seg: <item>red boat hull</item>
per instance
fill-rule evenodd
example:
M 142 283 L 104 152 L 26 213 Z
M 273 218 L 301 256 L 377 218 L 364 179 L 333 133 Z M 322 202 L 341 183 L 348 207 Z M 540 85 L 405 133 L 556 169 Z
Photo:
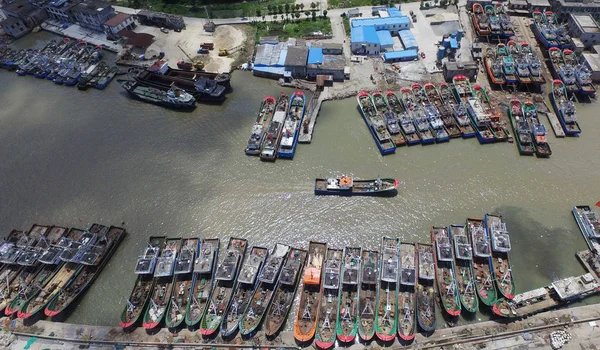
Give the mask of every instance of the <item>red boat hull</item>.
M 318 348 L 325 350 L 330 348 L 333 347 L 334 343 L 335 342 L 325 342 L 318 340 L 316 340 L 315 343 Z
M 18 311 L 8 307 L 7 306 L 4 312 L 6 316 L 9 316 L 15 313 L 16 312 Z
M 57 311 L 53 311 L 48 309 L 47 307 L 44 311 L 44 314 L 49 317 L 52 317 L 58 315 L 61 311 L 62 310 Z
M 395 338 L 395 334 L 390 335 L 378 333 L 378 331 L 376 334 L 378 338 L 382 341 L 387 342 L 391 341 Z
M 215 330 L 205 329 L 201 328 L 200 331 L 201 334 L 207 336 L 209 336 L 215 333 Z
M 17 315 L 18 317 L 18 318 L 22 319 L 26 319 L 32 316 L 32 314 L 23 312 L 21 311 L 19 311 Z
M 500 311 L 497 305 L 495 303 L 492 308 L 493 313 L 498 316 L 503 317 L 505 317 Z
M 348 343 L 352 342 L 355 338 L 349 335 L 337 335 L 337 339 L 341 341 L 341 342 Z
M 124 329 L 131 327 L 134 323 L 133 321 L 131 322 L 125 322 L 121 321 L 120 324 L 120 326 Z
M 410 341 L 414 339 L 416 335 L 417 334 L 413 334 L 408 336 L 403 334 L 399 334 L 399 336 L 402 340 L 406 341 Z
M 152 329 L 158 326 L 159 322 L 144 322 L 143 324 L 143 328 L 148 329 Z

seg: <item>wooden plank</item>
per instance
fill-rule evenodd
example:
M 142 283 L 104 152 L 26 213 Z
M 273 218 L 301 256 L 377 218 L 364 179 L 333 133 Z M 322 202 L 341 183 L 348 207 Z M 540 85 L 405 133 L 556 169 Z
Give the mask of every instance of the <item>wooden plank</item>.
M 546 115 L 551 125 L 553 130 L 556 137 L 564 137 L 566 136 L 565 132 L 560 123 L 557 116 L 553 113 L 549 111 Z

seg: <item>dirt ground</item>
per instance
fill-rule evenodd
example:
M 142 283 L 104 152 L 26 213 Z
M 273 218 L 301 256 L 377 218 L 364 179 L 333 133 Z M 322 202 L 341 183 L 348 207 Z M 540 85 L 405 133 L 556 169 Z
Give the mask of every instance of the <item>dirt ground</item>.
M 155 39 L 153 43 L 146 51 L 146 56 L 149 57 L 164 52 L 170 66 L 175 68 L 178 60 L 189 60 L 185 54 L 203 61 L 205 65 L 205 70 L 213 72 L 228 72 L 232 70 L 232 65 L 238 52 L 230 49 L 236 49 L 242 45 L 246 38 L 245 31 L 231 25 L 223 25 L 217 26 L 214 33 L 205 32 L 201 23 L 189 23 L 182 32 L 169 31 L 169 33 L 161 33 L 160 28 L 139 25 L 136 29 L 137 33 L 146 33 L 154 35 Z M 197 51 L 202 43 L 214 43 L 214 49 L 207 54 L 198 55 Z M 226 49 L 232 51 L 228 56 L 218 56 L 219 49 Z

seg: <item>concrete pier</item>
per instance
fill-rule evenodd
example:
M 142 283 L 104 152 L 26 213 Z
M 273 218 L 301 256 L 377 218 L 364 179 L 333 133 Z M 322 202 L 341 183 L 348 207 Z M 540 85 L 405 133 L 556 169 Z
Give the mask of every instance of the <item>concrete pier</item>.
M 300 134 L 298 141 L 300 143 L 311 143 L 312 137 L 314 131 L 314 127 L 322 104 L 328 95 L 328 89 L 326 86 L 323 91 L 316 91 L 310 101 L 308 105 L 307 110 L 305 114 L 303 124 L 308 121 L 308 129 L 305 129 L 304 125 L 301 126 Z

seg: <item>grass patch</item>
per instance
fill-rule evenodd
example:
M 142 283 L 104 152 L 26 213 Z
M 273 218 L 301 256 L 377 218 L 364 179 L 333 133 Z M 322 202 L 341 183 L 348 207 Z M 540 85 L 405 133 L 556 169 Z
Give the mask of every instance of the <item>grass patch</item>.
M 346 36 L 349 37 L 351 36 L 351 26 L 349 18 L 346 16 L 344 16 L 343 19 L 343 23 Z
M 288 4 L 288 13 L 295 9 L 294 0 L 261 0 L 260 2 L 256 1 L 243 1 L 239 2 L 209 5 L 206 6 L 210 18 L 254 17 L 259 14 L 261 15 L 285 13 L 285 5 Z M 150 0 L 146 2 L 142 2 L 142 0 L 113 0 L 110 2 L 123 6 L 135 8 L 146 8 L 155 11 L 182 15 L 190 17 L 206 18 L 206 11 L 201 1 L 195 0 L 185 0 L 181 1 L 167 0 Z
M 387 5 L 388 7 L 392 7 L 399 3 L 416 2 L 422 0 L 398 0 L 394 1 L 388 0 L 328 0 L 328 4 L 329 8 L 351 8 L 365 6 L 378 6 Z M 368 16 L 368 14 L 363 14 L 363 16 Z
M 316 17 L 314 21 L 312 18 L 302 19 L 298 19 L 293 21 L 271 22 L 259 22 L 254 24 L 257 30 L 256 37 L 259 38 L 265 36 L 278 36 L 280 40 L 285 40 L 290 37 L 295 37 L 300 38 L 311 35 L 315 32 L 320 32 L 324 34 L 332 34 L 330 18 Z

